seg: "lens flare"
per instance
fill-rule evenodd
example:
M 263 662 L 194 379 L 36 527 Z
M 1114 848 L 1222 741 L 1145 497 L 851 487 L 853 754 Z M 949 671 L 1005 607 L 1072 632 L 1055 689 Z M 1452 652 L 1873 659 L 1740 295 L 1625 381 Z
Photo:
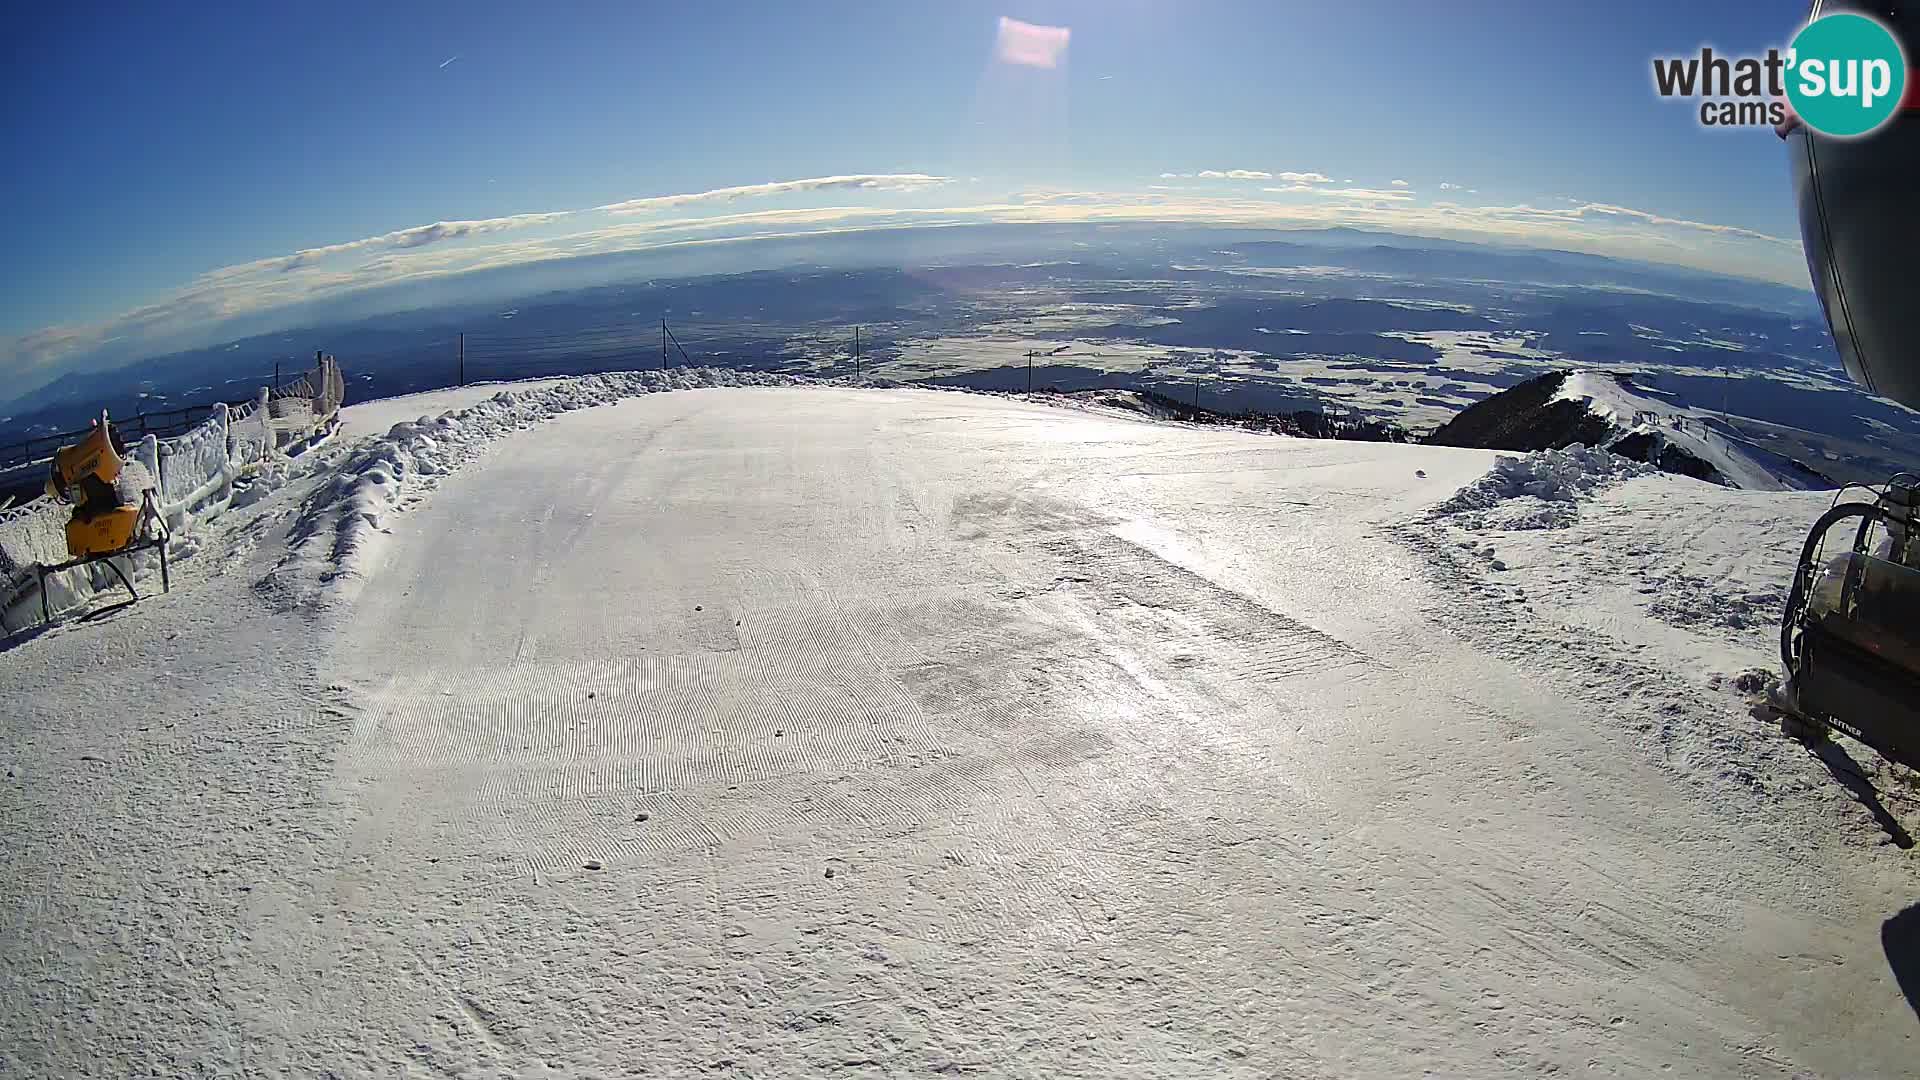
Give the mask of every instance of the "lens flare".
M 1070 28 L 1030 24 L 1004 16 L 999 19 L 996 55 L 1001 62 L 1021 66 L 1050 69 L 1058 67 L 1065 54 L 1071 34 Z

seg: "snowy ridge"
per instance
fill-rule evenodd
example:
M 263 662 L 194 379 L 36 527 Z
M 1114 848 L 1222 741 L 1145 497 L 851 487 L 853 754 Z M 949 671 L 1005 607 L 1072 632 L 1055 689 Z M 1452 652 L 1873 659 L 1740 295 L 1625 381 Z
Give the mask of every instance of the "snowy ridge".
M 836 384 L 797 376 L 706 368 L 600 374 L 567 379 L 532 390 L 504 389 L 477 405 L 431 418 L 402 422 L 353 451 L 305 501 L 289 535 L 288 552 L 258 587 L 308 605 L 355 590 L 375 557 L 387 514 L 414 502 L 497 439 L 568 412 L 653 393 L 715 387 L 763 387 Z M 297 469 L 262 477 L 261 492 L 271 491 L 303 474 Z
M 1115 389 L 1102 389 L 1054 396 L 1062 404 L 1072 407 L 1095 407 L 1163 421 L 1176 421 L 1180 419 L 1179 414 L 1160 403 L 1136 391 Z M 1037 395 L 1015 395 L 1024 400 L 1050 400 Z
M 1712 412 L 1678 404 L 1661 390 L 1629 384 L 1622 377 L 1578 370 L 1569 374 L 1554 400 L 1579 402 L 1622 433 L 1608 443 L 1609 447 L 1644 438 L 1652 444 L 1633 455 L 1657 462 L 1668 447 L 1710 465 L 1727 485 L 1748 490 L 1809 490 L 1836 486 L 1818 473 L 1740 438 Z

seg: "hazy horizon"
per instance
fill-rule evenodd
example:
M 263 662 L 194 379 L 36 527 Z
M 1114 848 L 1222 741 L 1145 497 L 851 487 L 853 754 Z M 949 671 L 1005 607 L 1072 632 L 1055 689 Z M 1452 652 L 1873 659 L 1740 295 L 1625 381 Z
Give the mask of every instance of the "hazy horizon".
M 1746 305 L 1771 306 L 1765 290 L 1779 288 L 1802 299 L 1811 313 L 1815 299 L 1810 289 L 1720 271 L 1486 238 L 1439 237 L 1353 225 L 1230 228 L 1210 223 L 1135 221 L 1108 224 L 992 225 L 958 223 L 872 226 L 669 242 L 651 247 L 473 267 L 405 282 L 377 284 L 202 325 L 197 332 L 153 344 L 99 349 L 82 361 L 44 372 L 15 385 L 0 404 L 27 397 L 67 376 L 109 373 L 148 361 L 304 330 L 321 331 L 392 315 L 454 313 L 460 309 L 526 301 L 582 289 L 653 280 L 672 281 L 758 272 L 812 269 L 913 269 L 915 260 L 930 264 L 952 261 L 985 265 L 1001 260 L 1088 256 L 1072 237 L 1097 237 L 1142 246 L 1162 238 L 1227 237 L 1311 243 L 1344 233 L 1419 250 L 1462 244 L 1509 255 L 1594 256 L 1630 272 L 1668 270 L 1753 287 Z M 1687 295 L 1679 283 L 1665 283 L 1664 294 Z

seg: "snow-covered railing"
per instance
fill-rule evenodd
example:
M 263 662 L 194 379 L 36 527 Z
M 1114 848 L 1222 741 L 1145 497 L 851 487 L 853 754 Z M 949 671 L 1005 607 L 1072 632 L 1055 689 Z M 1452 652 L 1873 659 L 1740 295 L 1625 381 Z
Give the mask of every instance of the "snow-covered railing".
M 311 398 L 306 396 L 290 396 L 271 399 L 267 414 L 269 427 L 277 433 L 283 433 L 292 437 L 299 437 L 313 427 L 314 416 Z
M 182 434 L 162 440 L 150 435 L 126 448 L 126 459 L 145 470 L 154 488 L 158 511 L 173 536 L 190 532 L 193 524 L 219 516 L 232 504 L 235 483 L 297 443 L 311 441 L 331 430 L 344 397 L 344 380 L 332 356 L 322 356 L 313 371 L 278 392 L 263 387 L 256 399 L 241 406 L 216 405 L 204 421 Z M 10 633 L 40 622 L 42 605 L 35 566 L 67 561 L 65 526 L 72 508 L 44 496 L 0 512 L 0 632 Z M 95 592 L 116 582 L 110 570 L 98 565 L 63 572 L 48 579 L 47 608 L 61 614 L 85 604 Z
M 67 557 L 64 528 L 68 517 L 68 508 L 48 498 L 41 497 L 0 512 L 0 626 L 9 632 L 40 621 L 40 594 L 33 566 L 64 561 Z M 58 586 L 66 592 L 75 592 L 82 576 L 75 570 L 58 575 Z
M 344 399 L 345 383 L 334 357 L 322 354 L 316 357 L 316 367 L 286 386 L 272 389 L 263 404 L 265 424 L 280 447 L 318 436 L 331 428 Z
M 312 400 L 312 411 L 317 423 L 324 425 L 330 423 L 344 402 L 345 387 L 344 378 L 334 357 L 330 355 L 323 355 L 319 359 L 315 370 L 308 379 L 313 389 Z
M 241 476 L 247 475 L 272 454 L 275 448 L 274 434 L 268 422 L 268 391 L 263 389 L 255 400 L 244 405 L 229 409 L 227 432 L 229 457 Z
M 69 560 L 64 530 L 72 507 L 42 496 L 0 514 L 0 632 L 10 633 L 42 622 L 41 580 L 34 567 Z M 117 580 L 107 566 L 98 563 L 54 573 L 45 579 L 47 591 L 46 608 L 58 615 L 83 606 L 96 592 L 113 587 Z M 123 569 L 131 574 L 133 567 L 123 563 Z
M 230 455 L 228 407 L 220 404 L 205 423 L 181 436 L 157 442 L 157 501 L 161 515 L 170 530 L 184 529 L 191 517 L 213 517 L 224 511 L 232 496 L 232 485 L 238 471 Z

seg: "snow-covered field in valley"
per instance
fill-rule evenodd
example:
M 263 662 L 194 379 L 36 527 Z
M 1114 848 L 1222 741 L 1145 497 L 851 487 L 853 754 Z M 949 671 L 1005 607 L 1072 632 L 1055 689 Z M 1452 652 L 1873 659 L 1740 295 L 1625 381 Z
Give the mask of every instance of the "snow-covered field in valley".
M 1914 1076 L 1920 1046 L 1920 864 L 1896 841 L 1920 824 L 1914 778 L 1844 740 L 1818 756 L 1750 714 L 1738 676 L 1773 664 L 1774 625 L 1792 559 L 1825 494 L 1733 491 L 1574 451 L 1499 466 L 1489 451 L 1273 438 L 963 392 L 726 384 L 717 374 L 566 380 L 431 403 L 466 411 L 380 433 L 420 403 L 373 403 L 329 445 L 275 472 L 195 537 L 168 596 L 0 643 L 6 943 L 0 950 L 0 1072 L 6 1075 L 1313 1076 L 1491 1075 Z

